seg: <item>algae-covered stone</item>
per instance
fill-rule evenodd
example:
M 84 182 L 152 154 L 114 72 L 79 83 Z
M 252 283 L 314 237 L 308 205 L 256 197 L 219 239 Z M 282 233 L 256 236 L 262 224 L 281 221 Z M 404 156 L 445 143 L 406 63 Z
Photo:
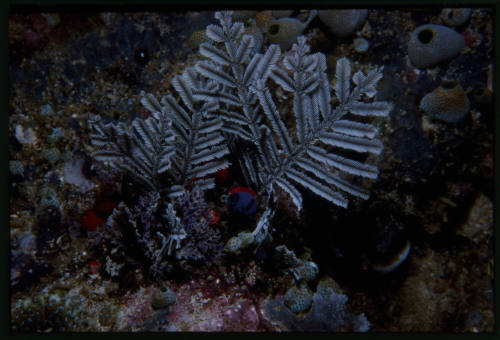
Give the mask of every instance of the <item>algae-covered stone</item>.
M 369 47 L 369 43 L 366 39 L 362 38 L 356 38 L 355 40 L 354 38 L 353 44 L 355 51 L 359 53 L 364 53 L 368 51 Z
M 22 144 L 28 146 L 34 146 L 37 142 L 37 137 L 35 132 L 33 128 L 29 127 L 25 129 L 24 127 L 20 125 L 16 125 L 14 129 L 16 139 Z
M 40 199 L 40 205 L 46 207 L 50 206 L 54 206 L 58 207 L 60 204 L 55 190 L 49 186 L 45 185 L 39 190 L 38 195 Z
M 54 143 L 64 136 L 64 131 L 62 128 L 58 127 L 52 129 L 51 133 L 48 138 L 50 142 Z
M 249 232 L 242 232 L 237 235 L 237 236 L 230 238 L 226 244 L 225 249 L 225 250 L 230 253 L 235 254 L 240 254 L 241 250 L 242 250 L 251 244 L 254 240 L 254 236 Z
M 267 10 L 263 11 L 259 11 L 255 16 L 256 25 L 260 28 L 264 30 L 268 30 L 267 29 L 270 24 L 274 19 L 273 15 L 272 15 L 271 11 Z
M 40 113 L 43 115 L 51 115 L 53 114 L 53 110 L 50 104 L 44 104 L 46 105 L 42 105 L 40 109 Z
M 412 32 L 408 46 L 408 55 L 413 65 L 419 68 L 426 68 L 431 67 L 457 56 L 465 45 L 464 38 L 454 30 L 442 25 L 427 24 L 418 27 Z
M 318 283 L 317 288 L 316 290 L 317 294 L 323 295 L 327 294 L 326 292 L 330 289 L 331 289 L 337 293 L 342 295 L 343 291 L 336 281 L 332 279 L 333 278 L 327 276 L 327 277 L 322 278 Z
M 276 261 L 287 267 L 295 267 L 300 266 L 301 262 L 296 256 L 294 252 L 290 250 L 284 245 L 281 245 L 277 247 L 276 246 L 275 251 Z
M 285 295 L 285 305 L 294 313 L 299 313 L 307 311 L 310 307 L 312 303 L 312 293 L 308 288 L 304 286 L 298 287 L 294 286 L 287 291 Z
M 98 315 L 98 320 L 100 325 L 104 327 L 108 327 L 112 325 L 114 321 L 116 307 L 113 307 L 115 306 L 108 304 L 106 304 L 99 310 Z
M 151 305 L 153 309 L 162 309 L 174 304 L 176 301 L 176 296 L 174 292 L 172 291 L 167 287 L 162 287 L 155 290 L 152 296 Z
M 237 254 L 239 254 L 241 247 L 242 243 L 241 239 L 236 236 L 229 239 L 225 246 L 225 250 L 230 253 Z
M 206 31 L 207 30 L 203 29 L 202 30 L 198 30 L 193 32 L 188 39 L 187 44 L 186 42 L 186 47 L 191 48 L 199 48 L 199 45 L 204 42 L 208 42 L 210 41 L 206 35 Z
M 22 162 L 17 160 L 12 160 L 10 161 L 9 162 L 9 170 L 12 175 L 17 175 L 24 176 L 24 170 Z
M 53 164 L 59 160 L 61 155 L 60 151 L 57 148 L 53 147 L 55 148 L 46 149 L 42 151 L 42 157 L 50 163 Z
M 250 232 L 242 232 L 238 234 L 238 238 L 240 238 L 242 243 L 241 244 L 242 248 L 244 248 L 250 245 L 254 241 L 254 237 L 252 233 Z
M 319 271 L 318 266 L 313 262 L 305 262 L 300 266 L 296 268 L 293 269 L 293 274 L 294 272 L 295 278 L 299 281 L 303 281 L 308 282 L 312 281 L 317 278 Z

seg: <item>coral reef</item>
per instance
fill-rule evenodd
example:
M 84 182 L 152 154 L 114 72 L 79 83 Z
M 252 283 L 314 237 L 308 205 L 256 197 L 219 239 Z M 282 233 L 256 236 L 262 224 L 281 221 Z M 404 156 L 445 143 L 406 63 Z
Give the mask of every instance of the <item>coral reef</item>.
M 355 9 L 343 13 L 348 36 L 337 35 L 311 10 L 275 10 L 223 12 L 193 11 L 78 13 L 56 13 L 41 5 L 39 14 L 18 5 L 9 11 L 8 40 L 9 45 L 8 92 L 10 330 L 15 333 L 38 332 L 311 331 L 370 331 L 492 332 L 494 328 L 494 165 L 493 46 L 494 11 L 490 8 Z M 450 25 L 465 45 L 458 53 L 432 66 L 419 67 L 408 53 L 408 42 L 413 32 L 427 25 Z M 421 110 L 430 94 L 447 89 L 457 95 L 439 102 L 440 112 L 459 113 L 468 106 L 465 116 L 452 124 Z M 273 42 L 269 30 L 273 24 L 291 22 L 303 31 L 283 37 L 291 47 L 284 50 Z

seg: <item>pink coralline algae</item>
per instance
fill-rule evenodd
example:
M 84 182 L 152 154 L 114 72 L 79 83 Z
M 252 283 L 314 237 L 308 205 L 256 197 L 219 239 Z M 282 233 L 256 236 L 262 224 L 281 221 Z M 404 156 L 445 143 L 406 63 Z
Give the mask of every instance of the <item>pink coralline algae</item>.
M 150 318 L 153 313 L 153 310 L 151 304 L 152 295 L 156 288 L 153 284 L 145 288 L 142 287 L 136 292 L 126 297 L 127 304 L 121 309 L 117 318 L 118 322 L 117 329 L 125 329 L 137 330 Z
M 216 279 L 207 283 L 203 280 L 197 281 L 193 280 L 176 288 L 177 302 L 172 308 L 169 318 L 169 331 L 176 331 L 263 331 L 265 330 L 261 324 L 260 318 L 259 303 L 254 302 L 255 297 L 248 296 L 245 291 L 237 290 L 237 287 L 222 287 L 222 283 L 220 279 Z

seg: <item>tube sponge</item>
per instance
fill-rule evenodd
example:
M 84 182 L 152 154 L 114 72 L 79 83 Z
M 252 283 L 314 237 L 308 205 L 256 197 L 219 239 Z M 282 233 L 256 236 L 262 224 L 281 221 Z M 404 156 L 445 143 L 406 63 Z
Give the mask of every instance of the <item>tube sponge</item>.
M 282 50 L 287 50 L 296 40 L 299 35 L 301 35 L 305 28 L 305 25 L 299 19 L 285 17 L 272 21 L 268 27 L 267 34 L 270 43 L 279 44 Z
M 434 66 L 440 63 L 457 56 L 465 45 L 465 41 L 461 35 L 448 27 L 440 25 L 428 24 L 417 27 L 412 33 L 408 45 L 408 55 L 413 65 L 419 68 L 426 68 Z
M 460 26 L 464 24 L 469 20 L 472 10 L 469 8 L 446 8 L 441 11 L 440 16 L 445 25 L 450 26 Z
M 337 36 L 344 37 L 348 36 L 352 34 L 363 24 L 367 17 L 368 13 L 368 9 L 343 9 L 341 10 L 319 10 L 318 15 L 321 21 L 327 26 L 328 26 L 332 33 Z
M 420 108 L 429 114 L 431 117 L 439 119 L 446 122 L 457 122 L 464 118 L 469 111 L 470 105 L 469 101 L 462 87 L 456 81 L 444 81 L 438 88 L 423 97 L 420 103 Z

